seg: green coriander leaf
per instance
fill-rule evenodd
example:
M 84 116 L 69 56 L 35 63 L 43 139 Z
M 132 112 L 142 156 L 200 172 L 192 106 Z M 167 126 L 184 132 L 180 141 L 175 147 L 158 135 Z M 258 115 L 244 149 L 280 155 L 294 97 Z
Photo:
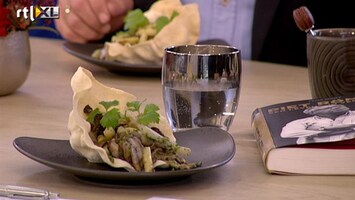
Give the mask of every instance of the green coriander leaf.
M 101 114 L 100 110 L 97 108 L 92 111 L 90 113 L 87 118 L 87 121 L 90 123 L 94 123 L 95 118 L 97 114 Z
M 143 11 L 140 9 L 134 9 L 136 10 L 129 11 L 127 15 L 124 20 L 125 24 L 124 26 L 124 30 L 128 31 L 131 34 L 135 33 L 138 29 L 138 28 L 143 27 L 149 24 L 149 20 L 145 17 Z
M 102 119 L 101 118 L 100 123 L 103 127 L 107 128 L 109 127 L 116 128 L 119 124 L 119 122 L 121 118 L 121 114 L 117 108 L 114 108 L 104 113 Z
M 170 19 L 171 22 L 175 17 L 176 17 L 180 14 L 176 11 L 174 11 Z
M 157 105 L 153 104 L 147 104 L 144 109 L 144 113 L 138 116 L 138 122 L 144 125 L 147 125 L 151 123 L 159 123 L 160 119 L 160 116 L 158 112 L 159 108 Z
M 128 110 L 135 112 L 134 111 L 140 112 L 139 111 L 141 105 L 141 102 L 137 101 L 133 101 L 131 102 L 127 102 L 127 104 L 126 104 L 128 108 Z
M 116 100 L 112 100 L 114 101 L 104 101 L 98 102 L 105 107 L 105 108 L 107 112 L 110 107 L 119 105 L 119 102 Z
M 148 104 L 145 106 L 144 113 L 145 114 L 149 112 L 154 112 L 159 111 L 159 107 L 157 105 L 153 104 Z
M 158 18 L 155 23 L 156 25 L 157 32 L 161 32 L 159 31 L 162 30 L 168 23 L 169 25 L 170 20 L 165 16 L 162 16 Z
M 180 14 L 176 11 L 174 11 L 171 16 L 170 19 L 168 17 L 164 16 L 159 17 L 156 21 L 155 23 L 157 31 L 158 32 L 159 32 L 168 24 L 177 16 Z
M 138 121 L 137 119 L 138 123 L 139 123 L 143 125 L 147 125 L 151 123 L 159 123 L 160 119 L 160 117 L 158 113 L 156 112 L 149 112 L 138 116 Z

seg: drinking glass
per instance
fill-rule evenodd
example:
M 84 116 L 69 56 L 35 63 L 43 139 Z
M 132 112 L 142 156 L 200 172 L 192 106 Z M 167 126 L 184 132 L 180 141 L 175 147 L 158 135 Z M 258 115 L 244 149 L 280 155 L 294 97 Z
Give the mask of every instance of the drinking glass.
M 183 46 L 175 46 L 166 48 L 164 55 L 162 67 L 162 80 L 164 103 L 167 116 L 170 123 L 174 131 L 179 131 L 187 129 L 210 126 L 217 127 L 227 131 L 233 121 L 237 108 L 240 90 L 241 66 L 240 50 L 234 47 L 218 45 L 187 45 Z

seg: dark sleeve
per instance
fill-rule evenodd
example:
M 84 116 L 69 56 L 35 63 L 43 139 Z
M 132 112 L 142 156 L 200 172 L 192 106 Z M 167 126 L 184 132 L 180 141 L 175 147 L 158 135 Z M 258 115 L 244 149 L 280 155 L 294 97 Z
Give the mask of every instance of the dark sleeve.
M 149 9 L 150 7 L 156 0 L 134 0 L 134 9 L 139 8 L 143 11 L 145 11 Z

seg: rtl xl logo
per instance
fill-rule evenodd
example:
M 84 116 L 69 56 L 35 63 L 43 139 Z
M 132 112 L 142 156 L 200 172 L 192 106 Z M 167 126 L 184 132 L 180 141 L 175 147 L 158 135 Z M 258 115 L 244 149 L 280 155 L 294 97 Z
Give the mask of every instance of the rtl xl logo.
M 55 6 L 39 6 L 33 7 L 35 6 L 30 6 L 29 9 L 26 7 L 17 10 L 16 14 L 17 18 L 20 18 L 22 13 L 24 18 L 27 19 L 29 18 L 32 22 L 33 21 L 37 18 L 54 19 L 58 19 L 59 17 L 59 7 Z

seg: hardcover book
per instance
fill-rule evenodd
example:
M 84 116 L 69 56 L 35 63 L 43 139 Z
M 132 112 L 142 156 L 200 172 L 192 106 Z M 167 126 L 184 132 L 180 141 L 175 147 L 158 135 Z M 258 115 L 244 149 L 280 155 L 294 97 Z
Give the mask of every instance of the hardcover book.
M 324 99 L 314 99 L 281 103 L 256 109 L 252 115 L 252 125 L 265 168 L 269 173 L 282 174 L 327 175 L 355 175 L 355 97 L 335 97 Z

